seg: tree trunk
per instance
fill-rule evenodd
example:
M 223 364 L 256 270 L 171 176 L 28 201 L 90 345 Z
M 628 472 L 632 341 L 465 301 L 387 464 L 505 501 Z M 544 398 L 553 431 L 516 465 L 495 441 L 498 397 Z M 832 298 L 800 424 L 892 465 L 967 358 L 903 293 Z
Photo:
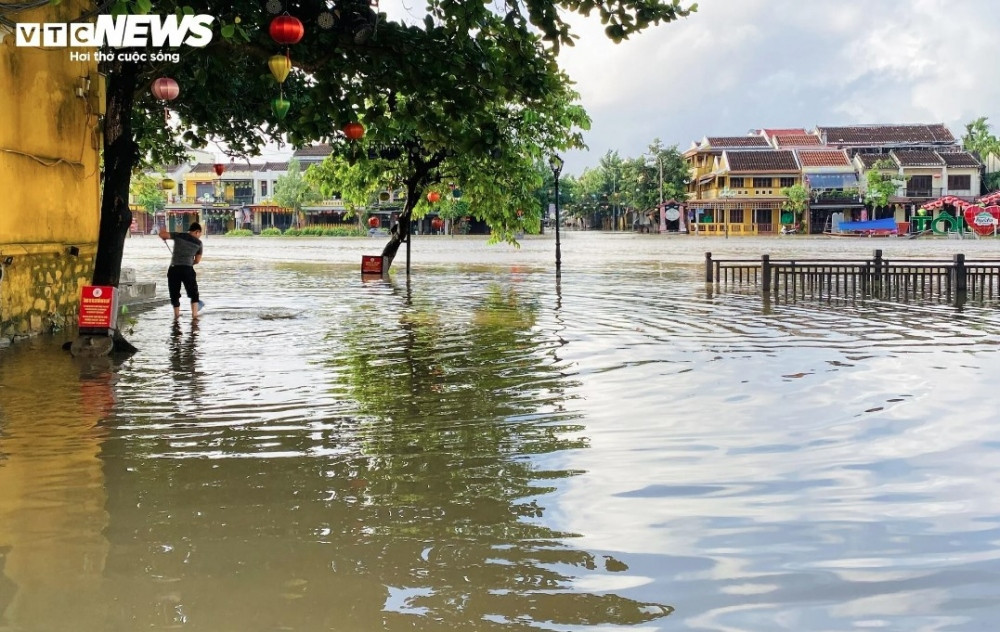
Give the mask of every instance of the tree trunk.
M 399 216 L 397 225 L 392 227 L 390 240 L 383 249 L 382 256 L 388 258 L 387 265 L 385 271 L 387 273 L 398 251 L 399 247 L 409 239 L 410 223 L 413 209 L 416 203 L 415 197 L 412 193 L 408 191 L 407 200 L 403 211 Z
M 134 97 L 138 75 L 138 68 L 135 64 L 116 62 L 110 62 L 118 66 L 108 73 L 107 106 L 103 132 L 104 144 L 104 166 L 100 224 L 95 265 L 92 281 L 94 285 L 107 285 L 115 287 L 119 285 L 124 245 L 132 220 L 132 214 L 128 206 L 130 178 L 133 170 L 139 161 L 138 147 L 133 137 L 131 118 Z
M 104 146 L 104 163 L 103 184 L 98 242 L 92 284 L 119 287 L 125 240 L 132 222 L 132 214 L 128 204 L 131 173 L 139 161 L 138 146 L 133 137 L 131 120 L 134 97 L 139 71 L 137 64 L 111 62 L 117 65 L 108 75 L 107 106 L 103 132 Z M 112 354 L 131 354 L 137 351 L 118 330 L 112 337 Z

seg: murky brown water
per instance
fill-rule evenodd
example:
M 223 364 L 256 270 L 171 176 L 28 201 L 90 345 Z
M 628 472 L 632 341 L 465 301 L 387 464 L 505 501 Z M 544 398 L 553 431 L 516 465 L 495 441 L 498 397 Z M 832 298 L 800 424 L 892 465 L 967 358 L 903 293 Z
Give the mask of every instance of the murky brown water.
M 745 293 L 710 293 L 701 281 L 704 250 L 722 256 L 867 254 L 879 246 L 890 256 L 994 255 L 997 242 L 698 238 L 564 233 L 562 280 L 552 274 L 552 237 L 528 239 L 520 250 L 471 238 L 415 237 L 412 281 L 407 285 L 399 259 L 392 282 L 360 282 L 358 259 L 381 241 L 207 238 L 200 279 L 207 309 L 201 323 L 173 322 L 167 304 L 141 312 L 129 337 L 142 351 L 119 367 L 80 364 L 59 348 L 69 332 L 0 349 L 0 631 L 493 630 L 994 630 L 1000 611 L 1000 433 L 994 397 L 1000 367 L 1000 306 L 872 303 L 771 305 Z M 161 284 L 169 254 L 158 239 L 130 239 L 125 264 Z

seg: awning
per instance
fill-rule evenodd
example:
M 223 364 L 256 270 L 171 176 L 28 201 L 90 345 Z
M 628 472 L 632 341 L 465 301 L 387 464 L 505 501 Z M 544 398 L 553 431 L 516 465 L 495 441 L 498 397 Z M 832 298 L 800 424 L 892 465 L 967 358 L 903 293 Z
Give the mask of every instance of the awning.
M 810 188 L 814 190 L 821 189 L 838 189 L 855 188 L 859 186 L 857 175 L 853 172 L 841 173 L 806 174 L 805 178 Z

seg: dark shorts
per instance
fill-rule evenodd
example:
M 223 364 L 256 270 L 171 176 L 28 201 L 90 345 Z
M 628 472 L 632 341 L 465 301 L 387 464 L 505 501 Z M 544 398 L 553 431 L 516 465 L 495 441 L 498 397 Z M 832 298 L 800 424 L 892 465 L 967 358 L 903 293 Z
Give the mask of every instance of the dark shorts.
M 199 302 L 199 294 L 195 271 L 193 266 L 172 266 L 168 268 L 167 276 L 168 284 L 168 290 L 171 304 L 176 307 L 180 305 L 180 291 L 182 284 L 185 292 L 192 303 Z

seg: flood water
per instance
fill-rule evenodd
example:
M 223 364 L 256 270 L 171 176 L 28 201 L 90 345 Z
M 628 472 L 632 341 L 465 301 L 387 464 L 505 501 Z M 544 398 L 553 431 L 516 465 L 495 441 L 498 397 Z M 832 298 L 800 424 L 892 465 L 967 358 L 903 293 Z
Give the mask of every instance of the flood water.
M 410 283 L 402 250 L 390 281 L 361 282 L 359 256 L 380 252 L 381 240 L 206 237 L 199 279 L 207 308 L 197 324 L 186 313 L 174 324 L 169 304 L 133 312 L 128 337 L 141 351 L 119 366 L 76 361 L 60 348 L 73 332 L 58 332 L 0 349 L 0 631 L 491 631 L 496 630 L 991 631 L 1000 619 L 1000 427 L 994 397 L 1000 375 L 1000 305 L 854 301 L 766 304 L 750 292 L 711 292 L 702 281 L 704 251 L 720 256 L 867 256 L 878 246 L 890 256 L 996 255 L 997 241 L 714 239 L 567 232 L 562 235 L 563 273 L 555 278 L 552 235 L 525 239 L 520 250 L 471 237 L 414 237 Z M 123 263 L 164 291 L 168 249 L 155 237 L 130 238 Z

